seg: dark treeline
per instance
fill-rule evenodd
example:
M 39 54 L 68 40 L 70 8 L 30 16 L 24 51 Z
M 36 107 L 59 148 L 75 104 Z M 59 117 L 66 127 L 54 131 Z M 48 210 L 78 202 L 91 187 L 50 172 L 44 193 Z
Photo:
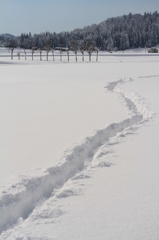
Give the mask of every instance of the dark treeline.
M 0 40 L 4 42 L 6 46 L 10 47 L 14 43 L 15 47 L 20 47 L 26 49 L 32 49 L 33 47 L 37 49 L 43 49 L 49 46 L 54 49 L 60 46 L 66 48 L 71 49 L 71 43 L 74 42 L 78 43 L 78 49 L 80 50 L 81 43 L 89 39 L 98 49 L 103 50 L 111 51 L 116 50 L 124 50 L 129 48 L 148 47 L 152 47 L 159 43 L 159 14 L 157 11 L 153 13 L 145 13 L 144 15 L 138 14 L 131 14 L 125 15 L 120 17 L 110 18 L 98 24 L 94 24 L 90 26 L 85 27 L 81 29 L 75 29 L 74 31 L 70 32 L 52 33 L 48 32 L 37 34 L 32 35 L 31 33 L 27 34 L 22 33 L 22 34 L 14 39 L 8 38 L 4 40 L 2 36 Z

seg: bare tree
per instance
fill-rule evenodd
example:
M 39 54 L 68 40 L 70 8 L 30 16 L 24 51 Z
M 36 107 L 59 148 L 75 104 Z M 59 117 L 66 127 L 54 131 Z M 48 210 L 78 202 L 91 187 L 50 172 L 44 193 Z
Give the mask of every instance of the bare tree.
M 24 49 L 25 59 L 26 61 L 26 49 Z
M 17 54 L 19 61 L 20 59 L 20 51 L 19 50 Z
M 82 54 L 82 60 L 84 63 L 84 53 L 86 50 L 86 46 L 85 41 L 82 41 L 80 45 L 80 51 Z
M 95 48 L 96 54 L 96 63 L 98 60 L 98 54 L 99 50 L 96 46 Z
M 69 49 L 67 47 L 67 51 L 68 61 L 69 63 Z
M 43 49 L 39 48 L 40 56 L 40 61 L 42 61 L 42 50 Z
M 86 46 L 86 51 L 88 52 L 89 56 L 89 62 L 91 62 L 91 58 L 92 54 L 95 50 L 95 44 L 89 39 L 88 38 L 85 42 Z
M 11 50 L 11 60 L 13 60 L 13 52 L 16 46 L 15 40 L 13 39 L 11 39 L 10 42 L 9 47 Z
M 33 55 L 35 52 L 35 47 L 32 47 L 32 61 L 33 59 Z
M 48 55 L 51 50 L 51 43 L 52 42 L 48 41 L 45 46 L 44 49 L 46 52 L 46 59 L 48 62 Z
M 27 44 L 27 40 L 25 39 L 22 46 L 23 46 L 24 50 L 25 58 L 26 61 L 26 54 Z
M 62 46 L 64 45 L 60 44 L 59 45 L 60 57 L 60 61 L 62 61 L 62 54 L 63 50 Z
M 12 47 L 11 50 L 11 58 L 13 61 L 13 55 L 14 47 Z
M 54 48 L 55 47 L 51 48 L 52 55 L 53 57 L 53 61 L 55 61 L 54 56 Z
M 77 63 L 77 54 L 79 47 L 78 41 L 74 40 L 72 41 L 71 42 L 71 50 L 75 53 L 76 59 L 75 57 Z
M 50 46 L 46 46 L 44 50 L 46 51 L 46 59 L 48 62 L 48 55 L 51 49 Z

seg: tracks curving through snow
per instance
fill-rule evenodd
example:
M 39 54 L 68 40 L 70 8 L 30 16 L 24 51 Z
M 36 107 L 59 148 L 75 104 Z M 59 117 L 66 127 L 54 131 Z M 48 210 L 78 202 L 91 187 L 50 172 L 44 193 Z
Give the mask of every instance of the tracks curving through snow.
M 118 86 L 128 81 L 132 81 L 132 79 L 120 79 L 116 81 L 108 83 L 106 87 L 107 91 L 113 92 L 120 95 L 124 100 L 127 106 L 131 113 L 130 118 L 124 120 L 118 123 L 113 123 L 101 130 L 96 131 L 93 135 L 84 139 L 83 142 L 75 146 L 69 150 L 64 153 L 61 163 L 60 162 L 58 166 L 50 168 L 41 176 L 28 179 L 19 184 L 22 185 L 21 190 L 14 193 L 15 194 L 6 193 L 1 197 L 0 202 L 0 232 L 5 231 L 10 228 L 13 228 L 18 221 L 19 218 L 27 219 L 36 206 L 39 201 L 48 199 L 52 195 L 55 188 L 59 189 L 64 186 L 67 181 L 75 176 L 87 168 L 87 162 L 92 163 L 100 147 L 107 143 L 109 143 L 110 139 L 133 125 L 141 123 L 150 119 L 153 117 L 153 113 L 149 111 L 149 110 L 144 101 L 140 96 L 132 92 L 126 92 Z

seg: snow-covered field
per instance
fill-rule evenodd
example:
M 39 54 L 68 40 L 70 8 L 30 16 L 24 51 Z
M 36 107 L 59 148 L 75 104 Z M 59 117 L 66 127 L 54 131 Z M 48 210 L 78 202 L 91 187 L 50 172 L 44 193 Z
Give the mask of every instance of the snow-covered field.
M 0 109 L 1 113 L 0 140 L 0 239 L 21 240 L 39 239 L 82 240 L 92 239 L 133 240 L 159 240 L 159 174 L 159 152 L 158 148 L 159 138 L 159 120 L 158 116 L 159 110 L 159 97 L 158 93 L 159 83 L 159 54 L 135 54 L 130 52 L 126 55 L 121 53 L 113 55 L 100 56 L 97 63 L 94 55 L 90 64 L 87 58 L 83 64 L 80 56 L 77 63 L 72 55 L 68 64 L 66 56 L 61 63 L 57 57 L 53 63 L 50 55 L 49 61 L 41 61 L 36 57 L 32 62 L 31 57 L 25 61 L 24 59 L 11 61 L 9 57 L 0 57 Z

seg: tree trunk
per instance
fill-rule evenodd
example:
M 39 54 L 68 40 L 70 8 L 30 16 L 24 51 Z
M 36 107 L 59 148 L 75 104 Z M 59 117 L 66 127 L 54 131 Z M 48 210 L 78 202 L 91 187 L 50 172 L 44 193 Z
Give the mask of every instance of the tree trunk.
M 54 51 L 52 52 L 53 56 L 53 62 L 54 60 Z
M 77 61 L 77 52 L 76 54 L 76 63 Z
M 11 60 L 13 60 L 13 48 L 11 51 Z
M 98 61 L 98 50 L 97 52 L 96 61 Z
M 32 61 L 33 59 L 33 52 L 32 54 Z
M 91 62 L 91 54 L 89 52 L 89 62 Z
M 68 58 L 68 63 L 69 61 L 69 51 L 67 52 Z

